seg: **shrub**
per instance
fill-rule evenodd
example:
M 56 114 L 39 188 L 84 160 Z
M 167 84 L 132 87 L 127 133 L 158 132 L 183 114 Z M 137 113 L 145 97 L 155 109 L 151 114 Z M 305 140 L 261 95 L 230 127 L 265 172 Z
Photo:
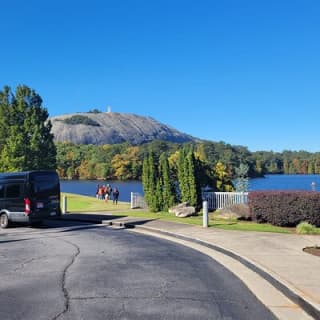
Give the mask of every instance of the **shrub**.
M 100 124 L 90 118 L 86 116 L 79 115 L 75 115 L 65 119 L 63 121 L 64 123 L 73 125 L 82 124 L 92 126 L 100 126 Z
M 317 234 L 316 227 L 312 225 L 307 222 L 302 222 L 298 224 L 296 228 L 296 233 L 301 234 Z
M 320 192 L 296 191 L 257 191 L 255 192 L 250 192 L 248 198 L 250 211 L 253 219 L 259 223 L 270 223 L 274 225 L 281 226 L 296 227 L 300 222 L 305 221 L 316 226 L 320 226 Z

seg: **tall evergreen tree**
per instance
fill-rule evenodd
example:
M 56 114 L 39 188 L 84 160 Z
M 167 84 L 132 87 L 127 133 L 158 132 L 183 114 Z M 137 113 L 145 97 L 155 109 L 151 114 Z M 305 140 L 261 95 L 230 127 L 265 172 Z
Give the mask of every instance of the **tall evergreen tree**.
M 145 157 L 143 161 L 142 180 L 142 182 L 144 194 L 145 199 L 147 204 L 151 203 L 150 202 L 149 196 L 150 192 L 150 183 L 149 181 L 150 177 L 149 162 L 148 157 Z
M 161 184 L 162 196 L 162 201 L 161 210 L 166 211 L 175 204 L 176 200 L 176 192 L 173 180 L 172 179 L 172 175 L 170 171 L 169 165 L 167 157 L 165 153 L 162 153 L 160 157 L 159 166 L 159 179 Z
M 197 207 L 198 203 L 197 202 L 197 185 L 196 176 L 195 159 L 194 154 L 193 152 L 189 152 L 186 158 L 186 169 L 189 189 L 188 193 L 188 197 L 189 197 L 188 201 L 191 206 L 193 206 Z
M 179 153 L 179 155 L 177 167 L 177 173 L 179 188 L 179 199 L 181 202 L 185 202 L 189 201 L 190 196 L 189 195 L 189 188 L 188 173 L 187 168 L 188 168 L 186 156 L 186 149 L 182 148 Z
M 154 159 L 153 152 L 150 150 L 148 154 L 145 158 L 143 162 L 143 169 L 142 178 L 143 186 L 145 197 L 146 202 L 150 210 L 155 212 L 159 210 L 158 208 L 157 199 L 157 171 L 156 164 Z
M 156 188 L 155 192 L 153 196 L 151 210 L 155 212 L 162 211 L 163 209 L 163 198 L 161 181 L 159 178 L 156 183 Z
M 201 207 L 201 203 L 202 199 L 201 194 L 201 181 L 205 175 L 204 172 L 205 170 L 204 165 L 201 165 L 201 161 L 195 158 L 195 154 L 192 147 L 188 146 L 180 151 L 178 162 L 178 179 L 180 194 L 180 202 L 187 202 L 198 209 Z
M 25 86 L 18 86 L 14 95 L 9 87 L 5 87 L 0 95 L 0 171 L 12 171 L 42 169 L 56 169 L 56 148 L 53 141 L 53 136 L 51 133 L 51 122 L 47 121 L 48 117 L 48 113 L 46 109 L 42 107 L 42 99 L 35 91 Z

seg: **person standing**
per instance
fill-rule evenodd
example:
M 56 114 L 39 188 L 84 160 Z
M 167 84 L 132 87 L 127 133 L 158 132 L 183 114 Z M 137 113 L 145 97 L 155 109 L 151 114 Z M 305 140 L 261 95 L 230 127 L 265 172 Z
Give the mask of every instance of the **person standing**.
M 119 191 L 118 188 L 114 188 L 113 191 L 112 196 L 113 194 L 113 204 L 117 204 L 118 202 L 119 195 Z

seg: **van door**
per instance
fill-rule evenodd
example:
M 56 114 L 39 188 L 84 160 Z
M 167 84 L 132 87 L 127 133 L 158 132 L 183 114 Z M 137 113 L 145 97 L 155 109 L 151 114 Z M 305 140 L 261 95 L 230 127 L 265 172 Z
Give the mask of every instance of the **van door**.
M 5 196 L 4 198 L 5 192 L 5 186 L 4 184 L 0 184 L 0 211 L 4 209 L 5 209 Z
M 39 171 L 39 172 L 30 172 L 28 191 L 29 189 L 31 210 L 30 217 L 31 219 L 36 218 L 44 218 L 52 216 L 56 216 L 60 214 L 60 185 L 58 175 L 54 172 L 44 172 Z
M 24 183 L 22 182 L 10 182 L 12 183 L 7 183 L 5 184 L 4 207 L 9 213 L 9 219 L 13 221 L 19 222 L 26 221 L 26 218 L 24 212 Z

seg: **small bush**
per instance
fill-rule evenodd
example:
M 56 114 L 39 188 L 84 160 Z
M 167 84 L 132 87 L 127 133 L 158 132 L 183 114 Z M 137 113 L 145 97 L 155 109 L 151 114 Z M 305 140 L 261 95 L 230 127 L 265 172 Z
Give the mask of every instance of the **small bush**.
M 274 225 L 281 226 L 294 227 L 298 225 L 299 223 L 304 221 L 316 226 L 320 226 L 320 192 L 296 191 L 257 191 L 255 192 L 250 192 L 248 198 L 250 211 L 252 214 L 252 218 L 259 223 L 270 223 Z
M 64 123 L 73 125 L 82 124 L 92 126 L 100 126 L 100 124 L 90 118 L 86 116 L 78 115 L 74 115 L 73 117 L 67 118 L 63 120 Z
M 301 234 L 316 234 L 317 232 L 316 227 L 312 225 L 307 222 L 302 222 L 298 224 L 296 228 L 296 233 Z

